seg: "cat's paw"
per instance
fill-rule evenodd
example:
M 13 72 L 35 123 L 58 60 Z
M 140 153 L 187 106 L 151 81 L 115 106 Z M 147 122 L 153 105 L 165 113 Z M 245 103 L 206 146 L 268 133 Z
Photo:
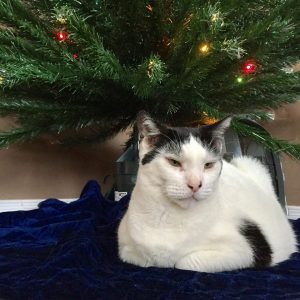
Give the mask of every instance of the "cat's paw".
M 119 250 L 119 256 L 122 261 L 128 263 L 143 267 L 149 267 L 150 265 L 149 261 L 144 257 L 140 255 L 137 251 L 130 246 L 121 246 Z

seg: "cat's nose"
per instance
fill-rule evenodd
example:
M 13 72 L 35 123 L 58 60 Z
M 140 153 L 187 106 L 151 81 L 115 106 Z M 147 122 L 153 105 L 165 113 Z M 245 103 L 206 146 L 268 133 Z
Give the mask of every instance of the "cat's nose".
M 195 193 L 196 192 L 201 188 L 202 184 L 201 180 L 200 182 L 196 182 L 190 183 L 187 184 L 190 189 Z

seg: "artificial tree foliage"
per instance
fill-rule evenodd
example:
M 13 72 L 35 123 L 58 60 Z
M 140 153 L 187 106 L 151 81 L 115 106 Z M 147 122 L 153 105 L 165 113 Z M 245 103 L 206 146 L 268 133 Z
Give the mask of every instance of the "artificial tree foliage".
M 71 129 L 72 136 L 61 135 L 60 142 L 104 141 L 132 125 L 139 110 L 147 110 L 158 119 L 166 123 L 186 126 L 202 124 L 204 117 L 219 119 L 229 114 L 236 116 L 232 126 L 239 134 L 250 137 L 277 152 L 284 152 L 300 160 L 300 147 L 272 137 L 239 121 L 246 115 L 255 120 L 267 120 L 269 110 L 297 100 L 299 93 L 299 73 L 293 71 L 292 67 L 299 59 L 299 28 L 300 2 L 296 0 L 213 1 L 177 0 L 136 1 L 88 0 L 0 0 L 0 116 L 15 116 L 17 123 L 16 127 L 0 134 L 0 147 L 6 147 L 13 143 L 29 140 L 44 134 L 58 135 Z

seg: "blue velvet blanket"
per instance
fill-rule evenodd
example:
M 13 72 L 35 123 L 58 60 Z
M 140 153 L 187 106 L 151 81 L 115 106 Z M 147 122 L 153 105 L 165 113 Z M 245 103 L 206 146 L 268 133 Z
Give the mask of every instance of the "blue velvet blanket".
M 291 259 L 275 267 L 257 270 L 251 269 L 213 274 L 160 268 L 142 268 L 121 262 L 118 258 L 116 233 L 118 224 L 127 207 L 129 198 L 125 197 L 119 202 L 112 202 L 105 200 L 101 193 L 99 185 L 94 181 L 90 181 L 85 187 L 79 199 L 69 204 L 53 199 L 46 200 L 40 204 L 39 209 L 28 211 L 7 212 L 0 215 L 0 299 L 39 299 L 46 300 L 81 299 L 86 300 L 101 299 L 105 300 L 114 299 L 118 300 L 131 299 L 145 300 L 166 299 L 273 299 L 300 299 L 300 254 L 294 254 Z M 300 220 L 292 222 L 299 237 L 300 233 Z

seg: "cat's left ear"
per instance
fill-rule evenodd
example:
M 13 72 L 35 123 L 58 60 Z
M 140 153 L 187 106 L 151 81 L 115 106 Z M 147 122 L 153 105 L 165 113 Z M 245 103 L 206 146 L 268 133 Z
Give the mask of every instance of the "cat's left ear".
M 217 122 L 212 125 L 211 124 L 211 128 L 213 135 L 213 136 L 218 137 L 224 137 L 224 134 L 226 130 L 230 127 L 232 119 L 232 116 L 228 116 L 223 119 Z
M 148 113 L 144 111 L 140 111 L 137 116 L 136 122 L 139 134 L 139 143 L 143 142 L 142 141 L 146 142 L 147 145 L 151 147 L 152 146 L 157 142 L 160 136 L 162 126 L 155 121 Z
M 229 127 L 230 127 L 232 119 L 232 116 L 228 116 L 223 119 L 209 126 L 209 132 L 210 130 L 212 140 L 211 141 L 211 146 L 217 151 L 215 152 L 221 153 L 223 149 L 222 148 L 223 143 L 224 139 L 224 134 Z

